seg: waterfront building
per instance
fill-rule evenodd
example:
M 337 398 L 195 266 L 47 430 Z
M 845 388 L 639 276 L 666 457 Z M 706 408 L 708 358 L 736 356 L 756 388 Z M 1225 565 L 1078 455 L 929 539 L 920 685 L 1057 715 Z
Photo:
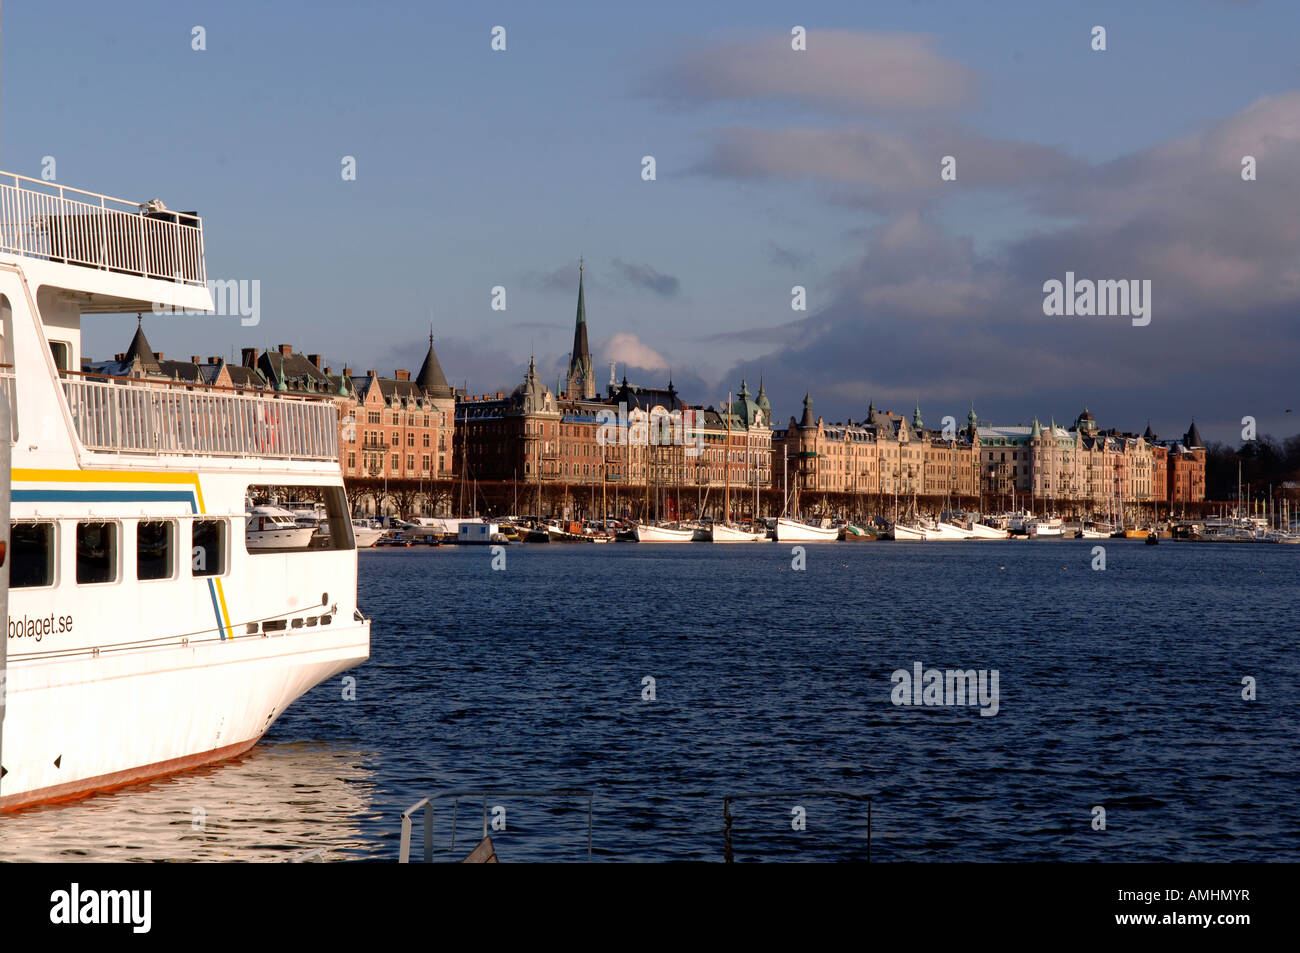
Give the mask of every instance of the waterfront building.
M 414 379 L 409 370 L 397 369 L 392 378 L 380 377 L 374 369 L 355 376 L 345 368 L 336 391 L 346 402 L 342 419 L 341 461 L 345 476 L 378 480 L 430 481 L 454 478 L 455 396 L 441 368 L 430 333 L 427 353 Z

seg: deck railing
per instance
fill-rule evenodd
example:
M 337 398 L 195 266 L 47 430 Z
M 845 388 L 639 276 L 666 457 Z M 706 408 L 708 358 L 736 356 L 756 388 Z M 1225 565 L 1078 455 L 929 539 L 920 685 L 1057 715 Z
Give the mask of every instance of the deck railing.
M 206 284 L 201 218 L 190 213 L 148 209 L 143 205 L 9 173 L 0 173 L 0 250 L 19 255 L 200 286 Z
M 86 449 L 115 452 L 172 455 L 201 455 L 336 461 L 338 457 L 338 414 L 330 400 L 263 395 L 209 387 L 182 387 L 154 381 L 93 380 L 76 377 L 61 381 L 77 432 Z

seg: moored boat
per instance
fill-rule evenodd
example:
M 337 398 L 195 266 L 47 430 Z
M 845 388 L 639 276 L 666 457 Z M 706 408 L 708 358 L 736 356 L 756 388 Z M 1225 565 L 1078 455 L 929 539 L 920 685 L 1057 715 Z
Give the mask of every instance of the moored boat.
M 1061 519 L 1053 517 L 1036 517 L 1025 521 L 1025 528 L 1027 536 L 1031 539 L 1042 538 L 1062 538 L 1064 534 L 1063 524 Z
M 709 541 L 719 543 L 754 542 L 767 540 L 767 532 L 765 528 L 759 529 L 752 529 L 716 522 L 707 531 Z
M 645 543 L 684 543 L 693 541 L 695 531 L 694 528 L 684 528 L 667 525 L 658 525 L 637 523 L 634 530 L 636 542 Z
M 823 519 L 817 526 L 797 520 L 781 517 L 776 522 L 775 539 L 779 542 L 820 542 L 837 541 L 839 534 L 839 529 L 831 525 L 829 519 Z
M 276 550 L 304 548 L 310 545 L 313 537 L 317 534 L 317 525 L 301 525 L 290 512 L 277 506 L 264 505 L 252 507 L 246 515 L 245 536 L 246 545 L 251 550 Z

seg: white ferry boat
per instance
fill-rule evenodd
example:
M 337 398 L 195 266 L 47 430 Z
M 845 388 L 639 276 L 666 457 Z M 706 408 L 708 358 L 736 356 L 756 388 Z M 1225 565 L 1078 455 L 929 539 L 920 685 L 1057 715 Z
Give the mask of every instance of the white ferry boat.
M 7 654 L 1 656 L 0 809 L 66 799 L 235 756 L 253 746 L 290 703 L 316 684 L 367 659 L 370 625 L 357 608 L 357 558 L 338 460 L 337 410 L 330 400 L 82 373 L 82 326 L 102 314 L 149 312 L 157 305 L 178 310 L 210 310 L 200 218 L 15 175 L 0 173 L 0 383 L 12 409 L 12 447 Z M 298 489 L 324 501 L 331 532 L 298 549 L 260 549 L 247 543 L 245 498 Z

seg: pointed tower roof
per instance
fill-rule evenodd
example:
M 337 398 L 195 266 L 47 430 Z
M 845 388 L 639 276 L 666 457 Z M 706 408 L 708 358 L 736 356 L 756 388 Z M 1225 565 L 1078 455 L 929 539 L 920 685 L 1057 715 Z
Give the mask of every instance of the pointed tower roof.
M 803 402 L 803 413 L 799 425 L 800 429 L 809 429 L 814 428 L 816 424 L 812 414 L 812 402 L 809 393 L 806 392 Z
M 1193 420 L 1187 433 L 1184 439 L 1185 445 L 1190 448 L 1204 448 L 1205 446 L 1194 420 Z
M 764 376 L 760 375 L 760 388 L 756 400 L 756 404 L 770 420 L 771 410 L 771 406 L 770 401 L 765 392 L 763 377 Z
M 919 406 L 919 398 L 915 404 L 914 416 L 912 420 L 912 426 L 918 431 L 923 430 L 923 423 Z
M 592 366 L 588 340 L 585 305 L 584 276 L 584 266 L 580 260 L 580 276 L 575 321 L 575 329 L 570 363 L 568 371 L 568 376 L 571 388 L 574 383 L 580 380 L 584 383 L 584 392 L 589 386 L 594 389 L 594 381 L 591 376 Z M 587 396 L 583 394 L 572 394 L 570 396 Z
M 1153 431 L 1149 419 L 1148 421 L 1142 438 L 1148 443 L 1155 443 L 1157 439 L 1157 434 Z
M 1042 429 L 1038 419 L 1035 416 L 1030 433 L 1030 439 L 1038 439 L 1042 433 Z
M 429 335 L 429 346 L 422 365 L 415 379 L 415 383 L 432 397 L 451 397 L 451 390 L 434 349 L 432 330 Z
M 139 359 L 144 372 L 151 374 L 161 374 L 161 369 L 158 359 L 149 344 L 142 330 L 142 316 L 137 314 L 138 322 L 138 327 L 124 356 L 124 362 L 130 364 L 134 359 Z

